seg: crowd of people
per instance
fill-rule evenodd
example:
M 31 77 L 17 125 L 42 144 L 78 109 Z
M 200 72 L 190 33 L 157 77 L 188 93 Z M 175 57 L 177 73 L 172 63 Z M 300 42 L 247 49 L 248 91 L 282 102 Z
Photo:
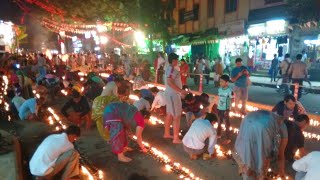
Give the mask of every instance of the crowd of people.
M 275 54 L 271 64 L 270 72 L 269 73 L 271 76 L 271 83 L 272 81 L 276 82 L 279 73 L 282 77 L 282 86 L 284 87 L 285 93 L 286 94 L 290 94 L 289 86 L 290 87 L 291 87 L 291 92 L 294 93 L 294 86 L 287 85 L 291 82 L 294 84 L 296 83 L 300 85 L 298 92 L 298 98 L 299 100 L 302 96 L 302 91 L 303 81 L 308 79 L 308 67 L 306 63 L 304 61 L 304 55 L 302 54 L 298 54 L 295 61 L 290 60 L 290 54 L 285 55 L 283 60 L 281 62 L 279 59 L 276 54 Z
M 309 170 L 301 168 L 301 164 L 314 163 L 310 156 L 316 154 L 316 152 L 308 154 L 304 148 L 304 140 L 303 131 L 309 123 L 309 118 L 301 103 L 292 95 L 287 96 L 273 108 L 272 112 L 259 110 L 254 112 L 247 112 L 246 104 L 250 82 L 248 68 L 242 65 L 242 58 L 235 59 L 236 67 L 230 72 L 221 73 L 219 80 L 218 98 L 213 102 L 208 94 L 194 95 L 186 85 L 186 79 L 189 75 L 188 67 L 183 59 L 179 69 L 179 56 L 172 52 L 166 59 L 160 52 L 157 59 L 156 82 L 165 84 L 165 91 L 160 90 L 156 87 L 149 88 L 147 80 L 134 72 L 128 55 L 124 55 L 115 62 L 109 62 L 124 67 L 124 72 L 120 75 L 117 69 L 108 70 L 104 65 L 100 68 L 92 63 L 88 71 L 83 69 L 87 61 L 83 64 L 76 60 L 94 56 L 90 55 L 68 56 L 69 60 L 65 62 L 57 60 L 60 56 L 55 56 L 50 60 L 46 59 L 44 54 L 28 57 L 27 63 L 13 58 L 2 67 L 9 67 L 3 70 L 9 77 L 10 87 L 8 95 L 11 99 L 12 107 L 18 115 L 20 120 L 35 121 L 41 121 L 43 115 L 41 110 L 48 102 L 54 103 L 54 98 L 58 90 L 64 89 L 70 97 L 61 108 L 61 113 L 71 125 L 63 133 L 49 136 L 39 146 L 29 162 L 30 170 L 33 175 L 43 179 L 54 176 L 63 171 L 61 179 L 79 179 L 79 155 L 74 149 L 73 144 L 80 135 L 83 123 L 85 130 L 90 130 L 94 121 L 102 138 L 109 142 L 113 153 L 117 155 L 118 160 L 122 162 L 129 162 L 133 160 L 125 154 L 133 149 L 128 146 L 128 137 L 134 133 L 142 153 L 149 151 L 143 144 L 143 132 L 151 113 L 156 113 L 161 116 L 165 116 L 163 138 L 172 139 L 173 144 L 180 144 L 193 161 L 202 155 L 206 160 L 214 156 L 215 151 L 214 147 L 219 140 L 224 144 L 229 144 L 233 141 L 230 132 L 230 112 L 234 110 L 247 116 L 241 121 L 239 134 L 237 136 L 233 153 L 233 157 L 238 164 L 243 179 L 263 179 L 272 160 L 277 159 L 279 176 L 284 176 L 286 161 L 293 162 L 295 153 L 298 149 L 303 162 L 295 161 L 293 168 L 300 172 L 305 172 Z M 183 138 L 179 135 L 181 127 L 181 117 L 185 113 L 188 128 Z M 132 94 L 138 95 L 139 99 L 133 102 L 128 97 Z M 226 129 L 223 137 L 222 126 L 224 122 Z M 228 82 L 234 82 L 235 88 L 231 88 Z M 103 76 L 102 72 L 109 72 L 108 76 Z M 34 89 L 39 95 L 38 97 L 33 94 Z M 232 101 L 236 104 L 235 108 L 231 107 Z M 218 124 L 217 130 L 212 126 L 216 123 Z M 173 134 L 169 131 L 172 124 Z M 217 67 L 217 71 L 221 71 L 222 67 Z

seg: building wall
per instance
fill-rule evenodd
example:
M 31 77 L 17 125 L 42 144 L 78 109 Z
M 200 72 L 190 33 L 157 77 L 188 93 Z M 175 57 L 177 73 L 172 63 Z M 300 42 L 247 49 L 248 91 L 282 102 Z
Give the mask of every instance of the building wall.
M 223 24 L 239 20 L 247 21 L 250 8 L 251 0 L 237 0 L 242 3 L 239 3 L 236 11 L 231 13 L 225 13 L 225 0 L 214 0 L 214 17 L 208 17 L 208 0 L 176 0 L 176 7 L 173 14 L 175 22 L 174 31 L 173 29 L 173 34 L 177 34 L 194 33 L 217 27 L 217 25 Z M 179 10 L 185 8 L 185 11 L 189 11 L 193 9 L 193 4 L 199 4 L 199 17 L 197 21 L 189 21 L 183 24 L 179 24 Z
M 260 9 L 269 7 L 281 5 L 285 4 L 285 0 L 282 2 L 278 2 L 267 4 L 266 5 L 265 0 L 250 0 L 250 8 L 251 10 L 256 9 Z

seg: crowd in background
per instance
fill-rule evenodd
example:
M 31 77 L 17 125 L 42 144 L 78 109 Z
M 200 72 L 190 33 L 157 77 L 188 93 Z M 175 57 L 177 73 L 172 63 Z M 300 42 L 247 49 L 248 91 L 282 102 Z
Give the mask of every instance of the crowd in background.
M 174 144 L 183 144 L 183 148 L 193 160 L 202 155 L 204 159 L 210 159 L 215 153 L 214 147 L 219 141 L 226 145 L 232 142 L 229 129 L 230 125 L 230 111 L 234 110 L 246 116 L 241 123 L 240 130 L 235 142 L 233 156 L 244 179 L 256 179 L 265 177 L 267 169 L 273 158 L 277 158 L 279 166 L 279 175 L 285 176 L 285 161 L 293 162 L 295 152 L 299 149 L 301 157 L 307 154 L 304 148 L 304 140 L 303 131 L 309 123 L 309 118 L 300 102 L 291 95 L 287 96 L 273 108 L 273 112 L 259 111 L 248 113 L 246 108 L 250 71 L 247 67 L 242 65 L 242 58 L 235 59 L 236 68 L 223 70 L 220 57 L 215 64 L 215 72 L 219 75 L 214 86 L 219 86 L 218 94 L 219 98 L 214 101 L 205 93 L 196 96 L 192 94 L 185 83 L 189 73 L 185 60 L 179 61 L 179 56 L 173 53 L 166 57 L 160 52 L 157 58 L 155 80 L 166 85 L 164 92 L 155 87 L 149 89 L 148 82 L 152 79 L 149 63 L 134 67 L 135 61 L 128 54 L 100 57 L 93 54 L 60 56 L 53 55 L 51 60 L 42 53 L 7 57 L 2 63 L 2 70 L 9 78 L 10 87 L 8 95 L 11 99 L 11 105 L 20 120 L 41 121 L 43 117 L 42 110 L 48 102 L 54 103 L 55 94 L 63 88 L 70 97 L 61 109 L 61 114 L 71 123 L 75 125 L 67 129 L 66 133 L 59 136 L 51 136 L 42 142 L 58 149 L 46 149 L 44 144 L 39 146 L 30 163 L 30 168 L 33 175 L 42 177 L 53 176 L 61 170 L 56 168 L 67 168 L 63 176 L 72 177 L 78 172 L 75 168 L 78 163 L 74 158 L 78 158 L 70 144 L 80 136 L 80 127 L 84 124 L 84 129 L 89 131 L 94 121 L 101 136 L 110 143 L 113 153 L 117 155 L 118 161 L 127 162 L 133 160 L 127 156 L 125 152 L 133 150 L 128 145 L 129 132 L 135 132 L 138 144 L 142 152 L 148 152 L 142 142 L 144 129 L 151 113 L 157 112 L 165 117 L 163 138 L 171 139 Z M 208 74 L 210 67 L 209 62 L 199 57 L 196 63 L 195 72 Z M 182 114 L 185 114 L 188 128 L 184 137 L 180 137 L 180 122 Z M 134 103 L 130 103 L 129 97 L 132 93 L 138 96 Z M 44 169 L 37 169 L 40 161 L 45 164 Z M 55 139 L 62 142 L 57 147 L 52 143 Z M 46 156 L 52 156 L 53 159 L 61 159 L 61 161 L 53 162 Z M 302 171 L 297 163 L 293 167 L 298 171 Z M 222 124 L 225 124 L 226 132 L 222 133 Z M 230 87 L 229 82 L 234 82 L 234 88 Z M 214 123 L 218 123 L 217 129 L 213 128 Z M 35 96 L 34 90 L 39 93 L 39 97 Z M 231 105 L 233 101 L 236 105 L 234 109 Z M 169 131 L 172 124 L 173 134 Z M 104 63 L 100 63 L 101 59 L 105 59 Z M 195 82 L 199 83 L 199 79 L 195 78 Z M 109 76 L 103 76 L 106 71 Z M 63 163 L 55 166 L 54 163 Z

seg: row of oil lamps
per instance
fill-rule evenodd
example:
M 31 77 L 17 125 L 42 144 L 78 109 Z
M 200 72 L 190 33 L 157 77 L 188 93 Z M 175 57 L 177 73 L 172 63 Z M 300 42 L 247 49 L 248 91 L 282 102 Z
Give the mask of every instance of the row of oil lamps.
M 52 125 L 57 124 L 57 125 L 55 128 L 56 131 L 59 131 L 63 129 L 66 129 L 66 125 L 61 121 L 59 117 L 50 106 L 47 110 L 51 113 L 52 116 L 49 116 L 48 119 L 48 124 Z M 8 86 L 9 84 L 8 77 L 6 76 L 2 76 L 2 80 L 3 80 L 1 91 L 2 90 L 0 97 L 0 104 L 2 104 L 3 103 L 5 111 L 9 112 L 10 111 L 10 107 L 8 103 L 5 100 L 3 95 L 7 95 Z M 95 176 L 88 170 L 89 168 L 82 164 L 81 167 L 81 171 L 84 176 L 89 180 L 102 179 L 104 179 L 104 175 L 102 171 L 100 170 L 98 170 Z M 41 96 L 34 91 L 33 93 L 35 94 L 37 98 L 41 98 L 39 97 Z M 11 118 L 9 114 L 8 117 L 8 121 L 11 121 Z M 54 118 L 54 119 L 52 118 L 53 116 Z

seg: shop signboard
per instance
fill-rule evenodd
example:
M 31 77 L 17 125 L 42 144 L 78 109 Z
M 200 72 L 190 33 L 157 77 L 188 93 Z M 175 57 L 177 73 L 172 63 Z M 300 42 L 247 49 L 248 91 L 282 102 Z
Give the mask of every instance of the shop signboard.
M 189 11 L 188 11 L 184 13 L 183 21 L 185 22 L 190 21 L 192 21 L 194 18 L 194 14 L 193 10 Z
M 287 34 L 288 28 L 288 22 L 280 19 L 281 20 L 275 20 L 267 21 L 266 23 L 254 24 L 249 26 L 248 28 L 248 32 L 249 36 L 257 36 L 276 35 Z
M 220 34 L 224 35 L 228 37 L 236 36 L 240 36 L 244 34 L 245 29 L 244 28 L 244 20 L 238 20 L 240 21 L 236 21 L 223 24 L 218 25 L 218 29 L 219 33 Z
M 180 17 L 181 15 L 181 22 L 179 23 L 184 23 L 188 21 L 194 21 L 198 20 L 199 14 L 199 5 L 194 5 L 192 10 L 188 11 L 184 11 L 184 10 L 179 13 L 181 13 Z

